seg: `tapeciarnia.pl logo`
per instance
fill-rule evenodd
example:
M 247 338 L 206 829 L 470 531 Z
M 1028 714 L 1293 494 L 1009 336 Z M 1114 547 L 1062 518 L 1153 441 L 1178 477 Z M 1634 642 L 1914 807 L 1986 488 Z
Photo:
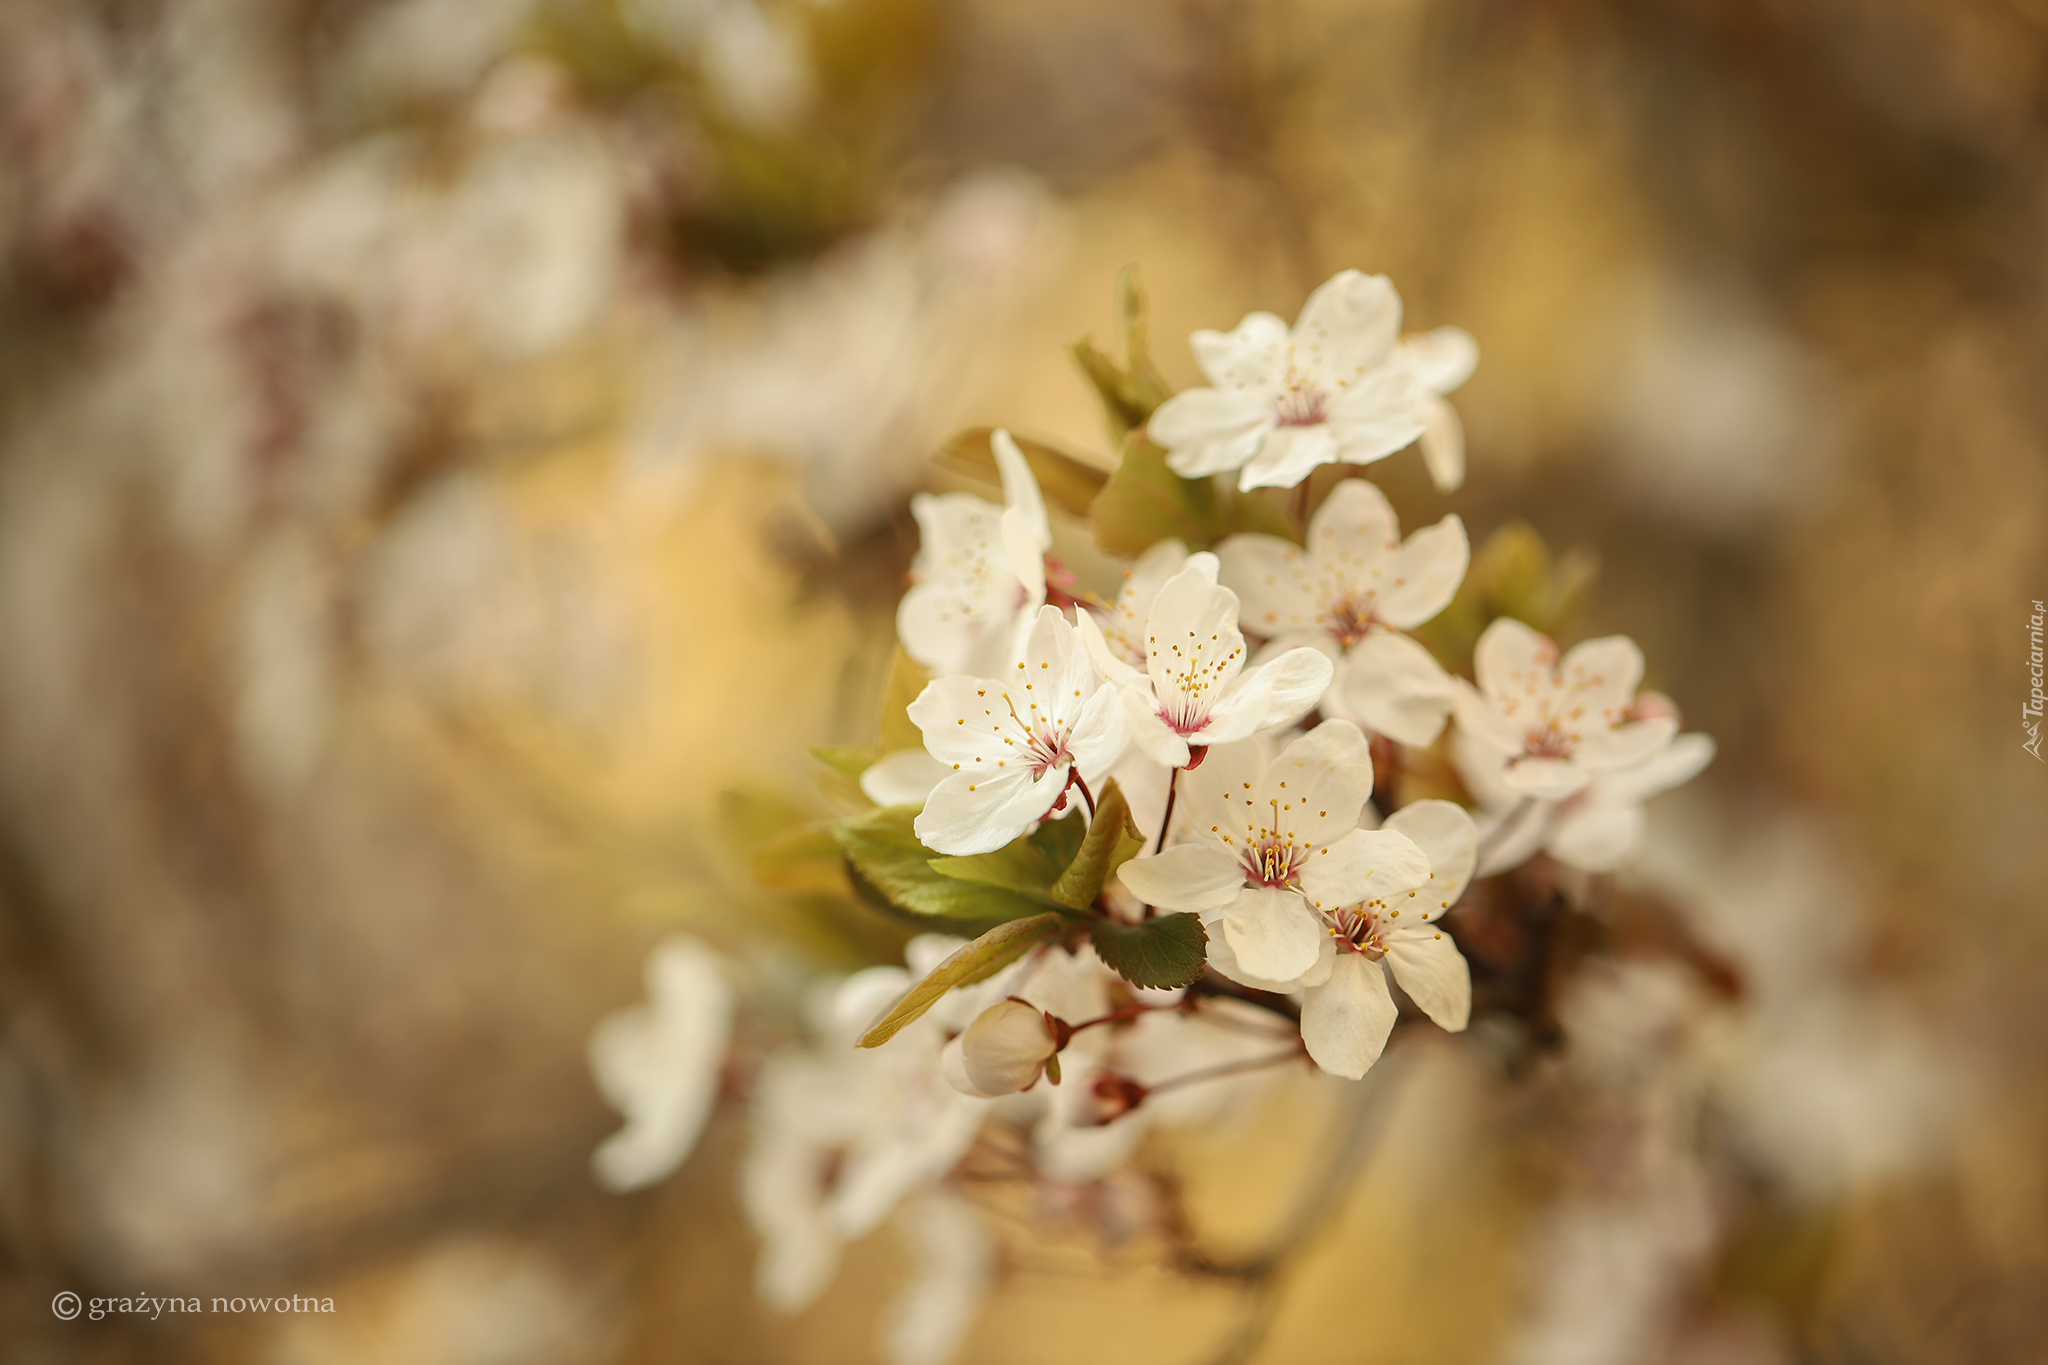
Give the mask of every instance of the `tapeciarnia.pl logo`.
M 2047 762 L 2041 751 L 2042 738 L 2041 729 L 2044 704 L 2048 704 L 2048 698 L 2044 698 L 2044 667 L 2043 636 L 2044 614 L 2044 603 L 2035 599 L 2029 627 L 2030 650 L 2028 662 L 2031 679 L 2030 697 L 2023 706 L 2022 722 L 2027 738 L 2021 747 L 2039 761 Z

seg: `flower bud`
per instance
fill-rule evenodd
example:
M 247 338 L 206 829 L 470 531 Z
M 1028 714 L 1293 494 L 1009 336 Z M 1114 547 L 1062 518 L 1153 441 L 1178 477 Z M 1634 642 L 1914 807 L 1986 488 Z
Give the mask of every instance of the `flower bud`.
M 1007 1094 L 1030 1088 L 1038 1080 L 1064 1040 L 1058 1036 L 1061 1031 L 1044 1012 L 1024 1002 L 1010 998 L 990 1007 L 974 1020 L 961 1038 L 961 1062 L 966 1077 L 975 1090 L 986 1097 Z

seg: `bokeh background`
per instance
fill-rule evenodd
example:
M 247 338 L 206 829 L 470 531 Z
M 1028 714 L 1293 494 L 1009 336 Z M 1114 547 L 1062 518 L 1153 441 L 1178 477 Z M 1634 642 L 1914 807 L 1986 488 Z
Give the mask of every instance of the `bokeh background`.
M 1484 358 L 1456 400 L 1470 437 L 1467 488 L 1435 493 L 1410 452 L 1375 470 L 1411 527 L 1456 509 L 1480 539 L 1514 517 L 1603 567 L 1580 633 L 1629 632 L 1720 757 L 1703 779 L 1654 807 L 1652 847 L 1625 883 L 1667 898 L 1742 981 L 1732 1004 L 1652 968 L 1620 971 L 1562 1004 L 1563 1055 L 1508 1067 L 1483 1039 L 1414 1039 L 1397 1102 L 1277 1274 L 1202 1280 L 1017 1210 L 999 1287 L 961 1359 L 1886 1365 L 2039 1361 L 2048 1329 L 2048 769 L 2022 751 L 2028 615 L 2048 590 L 2048 9 L 2031 0 L 448 0 L 8 0 L 0 30 L 0 1351 L 9 1362 L 857 1362 L 903 1255 L 878 1233 L 820 1305 L 790 1321 L 757 1306 L 731 1178 L 745 1117 L 729 1104 L 676 1178 L 628 1198 L 595 1187 L 588 1153 L 613 1126 L 583 1061 L 593 1022 L 636 997 L 646 948 L 680 925 L 790 979 L 879 949 L 794 914 L 747 875 L 760 813 L 809 801 L 806 744 L 866 740 L 931 453 L 959 426 L 998 423 L 1107 460 L 1100 418 L 1064 347 L 1110 331 L 1114 272 L 1140 267 L 1164 372 L 1192 383 L 1185 333 L 1299 301 L 1344 266 L 1391 274 L 1414 326 L 1464 325 Z M 1262 1201 L 1227 1173 L 1299 1166 L 1321 1092 L 1301 1091 L 1252 1130 L 1166 1154 L 1212 1197 L 1217 1237 Z M 51 1294 L 294 1293 L 334 1297 L 334 1315 L 55 1322 Z M 1648 1129 L 1701 1158 L 1676 1178 L 1643 1156 Z

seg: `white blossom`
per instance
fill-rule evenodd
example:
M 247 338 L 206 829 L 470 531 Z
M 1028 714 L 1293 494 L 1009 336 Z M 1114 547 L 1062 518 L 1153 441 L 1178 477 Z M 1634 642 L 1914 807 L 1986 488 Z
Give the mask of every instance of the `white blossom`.
M 1217 584 L 1218 560 L 1212 553 L 1190 555 L 1185 565 L 1159 588 L 1145 617 L 1143 669 L 1116 657 L 1091 615 L 1082 613 L 1076 625 L 1099 671 L 1122 692 L 1135 742 L 1150 758 L 1170 767 L 1189 767 L 1194 749 L 1232 742 L 1301 716 L 1327 688 L 1334 669 L 1328 658 L 1314 648 L 1293 649 L 1256 668 L 1245 668 L 1246 642 L 1238 626 L 1239 604 L 1236 594 Z
M 1583 642 L 1561 658 L 1554 643 L 1519 621 L 1503 617 L 1490 624 L 1476 645 L 1474 666 L 1478 687 L 1459 681 L 1456 713 L 1460 727 L 1480 746 L 1495 751 L 1502 781 L 1521 796 L 1558 801 L 1583 789 L 1596 775 L 1633 767 L 1666 748 L 1677 731 L 1676 719 L 1664 714 L 1634 720 L 1637 685 L 1644 669 L 1640 649 L 1627 637 L 1613 636 Z
M 1364 479 L 1338 483 L 1310 521 L 1306 549 L 1272 536 L 1247 534 L 1230 537 L 1218 548 L 1222 581 L 1238 595 L 1249 628 L 1270 638 L 1265 655 L 1308 644 L 1340 661 L 1321 705 L 1325 714 L 1353 718 L 1365 728 L 1413 746 L 1432 744 L 1457 701 L 1454 683 L 1427 650 L 1402 633 L 1436 616 L 1453 598 L 1469 563 L 1469 545 L 1461 520 L 1454 514 L 1402 541 L 1397 517 L 1381 490 Z
M 920 1195 L 906 1210 L 905 1231 L 914 1266 L 913 1277 L 885 1317 L 883 1345 L 888 1365 L 943 1365 L 954 1357 L 979 1307 L 993 1285 L 997 1246 L 984 1218 L 968 1200 L 941 1188 Z
M 1372 788 L 1372 767 L 1364 734 L 1346 721 L 1328 721 L 1293 741 L 1269 763 L 1262 745 L 1252 740 L 1219 748 L 1202 767 L 1183 776 L 1178 824 L 1190 837 L 1158 854 L 1124 863 L 1117 876 L 1132 893 L 1162 910 L 1194 912 L 1222 932 L 1210 934 L 1211 962 L 1221 970 L 1270 982 L 1295 982 L 1335 954 L 1324 916 L 1371 897 L 1405 892 L 1430 880 L 1429 859 L 1400 832 L 1359 829 L 1361 813 Z
M 1209 385 L 1169 397 L 1150 418 L 1150 437 L 1169 451 L 1169 467 L 1187 479 L 1240 470 L 1239 489 L 1295 486 L 1319 465 L 1338 462 L 1368 464 L 1396 452 L 1425 433 L 1418 415 L 1427 392 L 1416 375 L 1429 367 L 1396 355 L 1402 310 L 1398 294 L 1388 279 L 1347 269 L 1324 284 L 1307 300 L 1293 330 L 1272 313 L 1252 313 L 1232 333 L 1194 332 L 1190 343 Z
M 1116 692 L 1099 680 L 1074 630 L 1055 607 L 1042 607 L 1021 656 L 1001 678 L 947 677 L 930 682 L 909 708 L 910 719 L 920 727 L 930 756 L 949 766 L 949 774 L 933 788 L 914 825 L 919 840 L 940 853 L 962 855 L 992 851 L 1010 842 L 1047 814 L 1067 809 L 1071 781 L 1099 781 L 1123 752 L 1127 731 Z
M 1303 978 L 1302 1037 L 1311 1057 L 1326 1071 L 1355 1080 L 1363 1075 L 1382 1053 L 1397 1013 L 1386 979 L 1387 972 L 1432 1020 L 1447 1031 L 1462 1031 L 1470 1020 L 1471 988 L 1468 964 L 1437 921 L 1456 904 L 1474 872 L 1478 833 L 1470 815 L 1452 802 L 1429 800 L 1410 804 L 1389 817 L 1382 830 L 1407 837 L 1427 858 L 1426 876 L 1404 887 L 1394 877 L 1358 903 L 1324 916 L 1337 952 Z
M 941 674 L 982 675 L 995 672 L 1012 659 L 1046 594 L 1045 555 L 1052 542 L 1044 501 L 1026 461 L 1007 432 L 999 430 L 990 439 L 1005 490 L 1005 506 L 1000 509 L 968 493 L 920 494 L 911 501 L 922 543 L 910 569 L 914 583 L 899 605 L 896 624 L 904 649 L 917 662 Z
M 589 1062 L 600 1090 L 627 1118 L 626 1126 L 598 1147 L 591 1163 L 599 1181 L 612 1190 L 628 1190 L 660 1181 L 678 1167 L 692 1150 L 713 1107 L 730 1031 L 733 997 L 715 953 L 696 940 L 675 935 L 663 941 L 650 956 L 646 969 L 648 1003 L 617 1012 L 600 1023 L 589 1042 Z
M 765 1302 L 789 1313 L 807 1306 L 830 1281 L 844 1245 L 873 1232 L 904 1199 L 941 1181 L 971 1146 L 987 1114 L 989 1102 L 960 1093 L 941 1078 L 940 1055 L 948 1037 L 1003 987 L 1001 976 L 975 989 L 953 992 L 881 1048 L 857 1049 L 854 1041 L 915 982 L 962 945 L 961 939 L 922 934 L 905 949 L 909 969 L 881 966 L 853 974 L 838 985 L 816 1024 L 817 1048 L 789 1048 L 770 1056 L 762 1067 L 754 1099 L 751 1142 L 740 1171 L 741 1209 L 763 1243 L 756 1284 Z
M 1518 865 L 1540 850 L 1568 865 L 1588 872 L 1608 872 L 1623 864 L 1642 845 L 1646 824 L 1644 804 L 1649 798 L 1688 782 L 1709 764 L 1716 753 L 1713 739 L 1702 733 L 1677 734 L 1662 750 L 1631 766 L 1595 776 L 1585 787 L 1560 801 L 1538 801 L 1529 805 L 1506 781 L 1498 752 L 1461 730 L 1452 744 L 1452 757 L 1481 812 L 1488 853 L 1478 872 L 1485 877 Z

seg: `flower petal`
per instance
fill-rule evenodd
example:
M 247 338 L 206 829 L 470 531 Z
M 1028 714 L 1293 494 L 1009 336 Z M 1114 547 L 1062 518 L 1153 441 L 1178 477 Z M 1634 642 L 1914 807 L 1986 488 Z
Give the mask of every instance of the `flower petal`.
M 1587 735 L 1575 754 L 1578 760 L 1588 770 L 1599 772 L 1628 768 L 1648 762 L 1667 750 L 1674 740 L 1678 722 L 1674 717 L 1662 716 L 1651 719 L 1629 723 L 1610 730 L 1600 730 Z
M 1340 954 L 1326 983 L 1308 990 L 1303 1003 L 1301 1035 L 1310 1056 L 1326 1072 L 1349 1079 L 1359 1079 L 1380 1058 L 1398 1013 L 1380 966 L 1355 953 Z
M 1590 872 L 1608 872 L 1621 864 L 1640 842 L 1646 822 L 1643 807 L 1635 802 L 1595 803 L 1566 810 L 1550 833 L 1544 848 L 1564 864 Z
M 1415 532 L 1392 556 L 1376 605 L 1377 616 L 1387 624 L 1404 631 L 1433 618 L 1450 603 L 1464 577 L 1469 563 L 1469 540 L 1460 518 L 1453 513 L 1434 525 Z
M 1293 363 L 1330 386 L 1349 385 L 1391 360 L 1399 333 L 1402 306 L 1398 292 L 1385 275 L 1368 276 L 1354 269 L 1340 272 L 1315 290 L 1304 304 L 1291 335 Z
M 1166 910 L 1199 912 L 1221 909 L 1234 903 L 1243 887 L 1244 873 L 1236 858 L 1218 842 L 1208 839 L 1171 847 L 1156 855 L 1132 859 L 1121 866 L 1116 876 L 1129 891 L 1147 903 Z
M 1453 941 L 1439 929 L 1422 927 L 1394 934 L 1388 942 L 1385 961 L 1403 990 L 1441 1027 L 1450 1032 L 1462 1031 L 1469 1021 L 1472 994 L 1469 968 Z
M 1418 415 L 1421 395 L 1411 375 L 1391 367 L 1372 372 L 1343 393 L 1331 407 L 1324 425 L 1337 443 L 1339 459 L 1352 464 L 1369 464 L 1409 445 L 1419 438 L 1424 430 Z
M 1215 551 L 1221 563 L 1220 581 L 1240 598 L 1241 623 L 1265 637 L 1312 627 L 1317 619 L 1318 605 L 1307 562 L 1301 548 L 1276 537 L 1257 534 L 1239 534 L 1226 539 Z
M 1333 561 L 1363 565 L 1378 562 L 1398 546 L 1400 538 L 1398 517 L 1382 491 L 1367 478 L 1346 478 L 1335 485 L 1313 516 L 1308 529 L 1307 546 L 1323 571 L 1328 572 Z
M 1366 728 L 1412 746 L 1423 747 L 1433 743 L 1458 701 L 1457 687 L 1426 649 L 1402 634 L 1376 630 L 1348 651 L 1342 671 L 1339 693 L 1346 708 L 1357 716 Z
M 926 685 L 907 709 L 908 718 L 922 731 L 925 749 L 939 762 L 973 769 L 978 759 L 989 767 L 1005 751 L 1003 728 L 1009 717 L 999 703 L 1000 687 L 996 680 L 963 676 L 938 677 Z
M 1022 765 L 992 773 L 954 772 L 932 790 L 912 827 L 920 842 L 940 855 L 965 856 L 996 850 L 1023 834 L 1031 823 L 1045 815 L 1065 789 L 1066 769 L 1064 764 L 1035 779 Z
M 1128 665 L 1142 665 L 1145 654 L 1145 623 L 1160 587 L 1183 568 L 1189 556 L 1185 545 L 1176 538 L 1155 543 L 1126 572 L 1115 605 L 1100 623 L 1105 642 L 1116 657 Z
M 1250 972 L 1238 960 L 1225 933 L 1211 933 L 1207 947 L 1208 964 L 1224 977 L 1241 985 L 1282 994 L 1301 988 L 1320 984 L 1329 978 L 1331 964 L 1337 955 L 1334 938 L 1326 932 L 1319 935 L 1317 962 L 1300 976 L 1289 980 L 1272 980 Z
M 897 750 L 881 758 L 864 770 L 859 781 L 860 791 L 879 806 L 914 805 L 924 802 L 932 789 L 953 771 L 950 764 L 941 762 L 923 748 Z
M 1586 641 L 1572 648 L 1564 657 L 1558 670 L 1562 684 L 1575 703 L 1598 713 L 1607 726 L 1619 725 L 1631 709 L 1645 666 L 1641 649 L 1629 637 L 1617 635 Z
M 1639 764 L 1601 775 L 1598 783 L 1601 799 L 1605 801 L 1640 801 L 1688 782 L 1707 767 L 1715 755 L 1715 744 L 1711 737 L 1700 733 L 1677 736 L 1667 748 Z
M 1552 641 L 1516 619 L 1501 616 L 1488 625 L 1474 648 L 1474 675 L 1480 689 L 1494 702 L 1515 701 L 1552 688 L 1558 653 Z M 1519 734 L 1509 747 L 1519 750 L 1521 743 Z
M 1463 483 L 1466 471 L 1466 441 L 1461 419 L 1450 403 L 1439 397 L 1427 397 L 1418 405 L 1417 414 L 1423 428 L 1420 445 L 1425 467 L 1438 492 L 1455 492 Z
M 1262 729 L 1280 725 L 1296 720 L 1313 707 L 1332 682 L 1335 671 L 1334 661 L 1324 650 L 1311 646 L 1295 648 L 1260 666 L 1258 672 L 1267 689 L 1266 707 L 1258 727 Z
M 1218 561 L 1212 554 L 1191 555 L 1185 568 L 1161 587 L 1148 618 L 1146 630 L 1147 668 L 1159 708 L 1186 734 L 1193 735 L 1245 663 L 1246 645 L 1237 624 L 1239 606 L 1235 594 L 1215 583 Z
M 1226 391 L 1259 391 L 1282 383 L 1285 373 L 1289 335 L 1286 323 L 1276 315 L 1261 311 L 1246 315 L 1235 330 L 1225 333 L 1209 329 L 1196 330 L 1190 337 L 1190 347 L 1202 371 L 1213 386 Z
M 1261 487 L 1293 488 L 1321 465 L 1335 462 L 1341 457 L 1337 439 L 1330 424 L 1326 422 L 1307 426 L 1276 426 L 1267 433 L 1257 452 L 1243 467 L 1238 483 L 1239 490 L 1245 492 Z
M 1292 806 L 1285 816 L 1287 829 L 1311 848 L 1322 848 L 1356 828 L 1362 807 L 1371 794 L 1373 778 L 1369 744 L 1356 726 L 1342 720 L 1329 720 L 1291 742 L 1266 768 L 1250 795 L 1259 814 L 1279 806 Z
M 1310 857 L 1299 872 L 1302 892 L 1316 909 L 1328 912 L 1369 900 L 1407 901 L 1407 893 L 1427 886 L 1432 871 L 1427 855 L 1406 834 L 1387 829 L 1375 830 L 1353 829 Z
M 1168 466 L 1183 478 L 1197 478 L 1238 469 L 1254 456 L 1268 432 L 1278 423 L 1273 406 L 1244 392 L 1212 388 L 1194 388 L 1171 396 L 1153 414 L 1146 428 L 1152 440 L 1169 451 Z
M 999 470 L 1008 510 L 1021 513 L 1020 522 L 1040 556 L 1050 550 L 1052 542 L 1047 512 L 1043 497 L 1028 463 L 1007 430 L 998 428 L 991 435 L 991 445 Z
M 1573 759 L 1518 757 L 1510 760 L 1503 772 L 1503 780 L 1506 785 L 1522 796 L 1551 801 L 1561 800 L 1583 789 L 1591 779 L 1591 774 Z
M 1023 610 L 1034 609 L 1046 599 L 1046 587 L 1044 552 L 1038 530 L 1031 525 L 1028 512 L 1020 508 L 1010 508 L 1003 514 L 1000 526 L 1007 565 L 1023 595 Z
M 1297 892 L 1271 887 L 1244 887 L 1221 914 L 1223 934 L 1242 969 L 1270 981 L 1288 982 L 1298 978 L 1316 965 L 1324 932 L 1321 921 Z
M 1508 756 L 1521 753 L 1525 742 L 1523 731 L 1503 715 L 1490 696 L 1460 678 L 1454 678 L 1455 710 L 1460 735 L 1469 739 L 1475 747 L 1496 755 L 1496 763 L 1505 763 Z
M 1475 370 L 1480 356 L 1476 342 L 1464 329 L 1447 325 L 1422 334 L 1412 334 L 1401 339 L 1396 350 L 1397 361 L 1414 373 L 1420 386 L 1431 395 L 1446 394 L 1461 386 Z
M 1476 863 L 1478 836 L 1476 822 L 1463 807 L 1445 800 L 1420 800 L 1402 808 L 1387 818 L 1382 828 L 1406 835 L 1429 859 L 1431 875 L 1428 894 L 1432 902 L 1424 917 L 1432 921 L 1457 902 L 1472 877 Z

